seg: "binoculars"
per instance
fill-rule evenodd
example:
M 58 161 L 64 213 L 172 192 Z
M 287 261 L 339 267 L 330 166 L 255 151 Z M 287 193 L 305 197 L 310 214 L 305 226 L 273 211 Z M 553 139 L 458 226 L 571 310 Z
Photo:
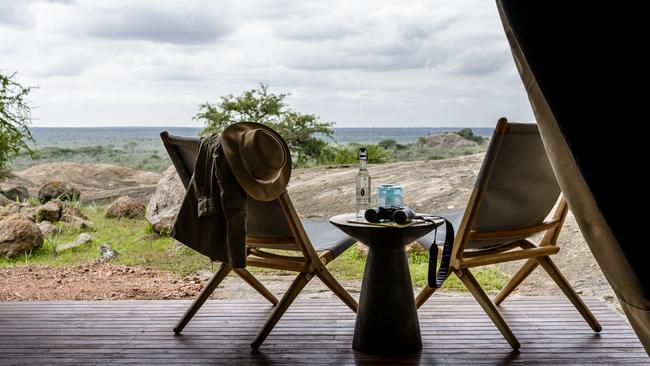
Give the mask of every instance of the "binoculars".
M 415 216 L 415 212 L 411 209 L 407 207 L 402 208 L 402 207 L 391 206 L 389 207 L 383 207 L 371 208 L 365 211 L 365 215 L 364 216 L 367 221 L 371 223 L 394 222 L 400 225 L 406 224 L 412 221 Z

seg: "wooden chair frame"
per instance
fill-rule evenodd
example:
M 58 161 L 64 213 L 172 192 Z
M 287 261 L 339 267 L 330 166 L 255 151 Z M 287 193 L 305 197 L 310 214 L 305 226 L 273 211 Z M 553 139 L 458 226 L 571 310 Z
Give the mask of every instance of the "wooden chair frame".
M 257 350 L 291 304 L 311 279 L 316 276 L 348 306 L 352 311 L 357 312 L 358 305 L 355 299 L 343 288 L 325 266 L 334 259 L 333 253 L 329 250 L 317 253 L 312 244 L 290 199 L 286 189 L 278 198 L 282 211 L 289 226 L 292 236 L 288 237 L 261 238 L 247 237 L 247 266 L 292 271 L 298 274 L 280 301 L 260 282 L 246 269 L 232 268 L 228 263 L 222 263 L 197 297 L 186 310 L 184 314 L 174 327 L 174 332 L 179 335 L 192 318 L 230 272 L 234 272 L 274 305 L 275 307 L 255 339 L 251 344 L 252 348 Z M 187 187 L 191 175 L 182 162 L 182 158 L 169 141 L 167 132 L 163 132 L 161 136 L 172 159 L 179 172 L 182 181 Z M 268 252 L 263 249 L 289 250 L 302 254 L 299 256 L 292 256 Z M 177 142 L 189 144 L 196 142 L 191 139 L 176 138 Z
M 465 212 L 455 237 L 449 273 L 454 273 L 477 301 L 514 350 L 521 345 L 494 305 L 500 305 L 515 288 L 539 265 L 546 271 L 569 299 L 592 329 L 598 333 L 601 329 L 600 324 L 551 259 L 550 255 L 558 253 L 557 241 L 569 209 L 561 194 L 551 219 L 535 226 L 503 231 L 477 231 L 471 229 L 484 196 L 484 190 L 476 187 L 472 192 Z M 494 304 L 471 273 L 470 268 L 522 259 L 528 259 L 518 272 L 514 275 L 495 298 Z M 469 241 L 504 239 L 526 235 L 526 239 L 519 240 L 491 249 L 465 251 Z M 426 286 L 416 297 L 416 307 L 420 308 L 437 289 Z M 507 130 L 507 121 L 502 117 L 494 131 L 502 136 Z M 538 233 L 545 233 L 539 243 L 535 243 L 527 238 Z

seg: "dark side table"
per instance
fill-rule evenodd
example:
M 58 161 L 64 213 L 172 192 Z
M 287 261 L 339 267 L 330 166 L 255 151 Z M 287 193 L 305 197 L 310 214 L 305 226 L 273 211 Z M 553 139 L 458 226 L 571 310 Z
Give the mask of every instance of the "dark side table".
M 360 296 L 353 341 L 353 349 L 366 353 L 391 355 L 407 354 L 420 351 L 422 347 L 421 336 L 406 253 L 404 247 L 433 230 L 438 224 L 426 222 L 400 228 L 396 227 L 374 226 L 347 222 L 357 216 L 354 214 L 343 214 L 330 218 L 330 222 L 346 233 L 369 247 Z

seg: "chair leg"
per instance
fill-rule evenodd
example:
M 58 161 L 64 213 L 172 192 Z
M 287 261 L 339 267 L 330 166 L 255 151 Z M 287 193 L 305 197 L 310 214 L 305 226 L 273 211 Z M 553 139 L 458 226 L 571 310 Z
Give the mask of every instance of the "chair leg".
M 176 334 L 180 334 L 185 327 L 200 308 L 218 286 L 220 283 L 228 274 L 233 269 L 228 263 L 222 263 L 219 268 L 197 297 L 187 309 L 184 314 L 173 329 Z
M 316 273 L 319 279 L 335 294 L 355 313 L 357 312 L 358 308 L 358 303 L 341 285 L 332 275 L 327 268 L 323 267 L 318 271 Z
M 436 289 L 426 286 L 420 292 L 417 296 L 415 302 L 416 308 L 418 309 L 427 301 L 429 297 L 433 295 L 436 290 Z
M 582 300 L 559 270 L 553 261 L 548 257 L 539 257 L 535 259 L 546 271 L 560 288 L 573 304 L 592 329 L 596 332 L 600 332 L 602 328 L 598 321 L 593 314 Z
M 247 269 L 233 269 L 234 272 L 269 301 L 274 305 L 278 304 L 277 298 L 256 278 L 255 278 Z
M 468 269 L 462 269 L 455 272 L 460 279 L 477 301 L 505 338 L 512 348 L 516 350 L 520 348 L 520 343 L 512 332 L 509 327 L 487 295 L 480 286 Z
M 520 285 L 523 280 L 539 265 L 534 259 L 529 259 L 511 279 L 494 298 L 494 304 L 498 305 L 505 300 L 506 297 Z
M 260 331 L 255 339 L 251 344 L 252 349 L 258 349 L 263 342 L 294 300 L 305 286 L 311 279 L 311 275 L 301 272 L 294 280 L 289 288 L 273 311 L 267 319 L 263 327 Z

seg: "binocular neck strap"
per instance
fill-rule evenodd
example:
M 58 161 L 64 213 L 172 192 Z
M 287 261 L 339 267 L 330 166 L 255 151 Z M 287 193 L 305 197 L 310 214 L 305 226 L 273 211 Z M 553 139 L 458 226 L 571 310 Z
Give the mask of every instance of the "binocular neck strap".
M 432 245 L 430 247 L 429 269 L 428 276 L 428 285 L 432 288 L 440 288 L 448 276 L 450 267 L 451 257 L 454 241 L 454 229 L 452 224 L 445 218 L 438 216 L 430 216 L 432 217 L 423 218 L 427 221 L 433 221 L 435 219 L 444 221 L 445 229 L 445 240 L 443 246 L 443 250 L 439 269 L 437 269 L 438 247 L 436 242 L 438 226 L 434 229 L 434 237 Z

